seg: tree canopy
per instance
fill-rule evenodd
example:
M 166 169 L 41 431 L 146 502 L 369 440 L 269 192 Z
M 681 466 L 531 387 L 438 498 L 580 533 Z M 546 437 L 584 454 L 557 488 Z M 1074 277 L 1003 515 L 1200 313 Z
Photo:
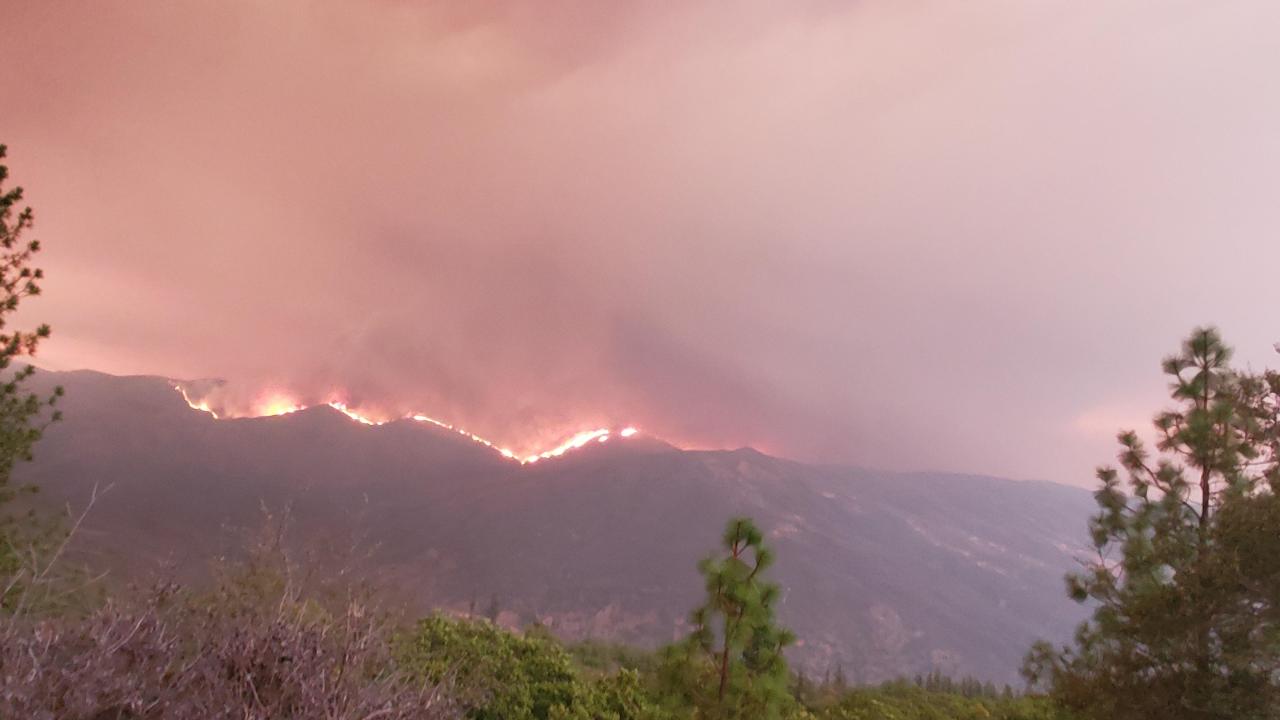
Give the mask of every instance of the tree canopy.
M 40 419 L 45 408 L 56 403 L 60 390 L 51 397 L 41 397 L 25 389 L 24 383 L 35 371 L 30 364 L 14 369 L 15 364 L 21 357 L 34 355 L 41 341 L 50 335 L 50 327 L 43 324 L 29 331 L 12 328 L 13 316 L 23 299 L 40 293 L 44 272 L 33 264 L 34 257 L 41 249 L 39 240 L 25 238 L 34 223 L 34 211 L 23 204 L 23 187 L 6 188 L 9 174 L 8 167 L 0 162 L 0 501 L 8 499 L 12 492 L 9 483 L 15 462 L 30 459 L 33 446 L 40 437 L 43 425 Z M 0 161 L 5 159 L 8 149 L 0 143 Z M 57 420 L 56 412 L 51 419 Z
M 1099 468 L 1098 514 L 1089 522 L 1093 554 L 1080 571 L 1068 576 L 1069 595 L 1096 608 L 1091 620 L 1079 628 L 1073 645 L 1056 649 L 1042 643 L 1033 648 L 1024 670 L 1031 681 L 1045 684 L 1060 702 L 1091 717 L 1119 720 L 1150 718 L 1221 720 L 1276 717 L 1280 703 L 1280 646 L 1276 613 L 1280 603 L 1280 510 L 1277 506 L 1277 413 L 1280 379 L 1276 373 L 1250 374 L 1231 369 L 1231 352 L 1214 328 L 1199 328 L 1161 365 L 1170 382 L 1172 407 L 1154 416 L 1155 454 L 1134 430 L 1119 433 L 1119 461 L 1126 481 L 1114 467 Z
M 706 601 L 690 615 L 694 630 L 686 640 L 667 649 L 663 673 L 665 686 L 671 698 L 678 698 L 684 706 L 695 710 L 698 718 L 736 720 L 778 718 L 793 702 L 788 690 L 789 671 L 782 650 L 795 639 L 791 633 L 775 624 L 774 609 L 781 593 L 778 585 L 765 580 L 763 573 L 773 562 L 773 552 L 765 545 L 763 534 L 749 518 L 736 518 L 729 520 L 722 538 L 724 555 L 705 558 L 698 566 L 705 580 Z

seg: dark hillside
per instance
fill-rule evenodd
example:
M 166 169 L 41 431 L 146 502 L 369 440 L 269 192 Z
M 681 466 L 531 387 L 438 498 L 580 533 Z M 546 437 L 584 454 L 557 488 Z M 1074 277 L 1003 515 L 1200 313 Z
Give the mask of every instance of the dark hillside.
M 750 451 L 681 451 L 648 437 L 585 448 L 559 459 L 522 467 L 456 434 L 409 421 L 364 427 L 325 407 L 272 418 L 220 421 L 190 409 L 163 379 L 81 373 L 41 374 L 67 387 L 66 420 L 51 429 L 19 479 L 40 484 L 44 503 L 83 503 L 94 483 L 112 486 L 88 521 L 82 546 L 109 559 L 123 576 L 167 559 L 197 575 L 210 557 L 235 543 L 226 530 L 255 526 L 262 508 L 291 504 L 297 540 L 316 548 L 343 547 L 355 535 L 376 546 L 375 572 L 423 605 L 485 608 L 495 596 L 507 623 L 541 620 L 569 638 L 597 637 L 652 644 L 673 638 L 701 591 L 694 561 L 714 547 L 724 519 L 733 514 L 753 515 L 770 535 L 778 554 L 776 575 L 786 589 L 780 616 L 802 639 L 794 654 L 801 665 L 819 672 L 838 661 L 853 680 L 874 681 L 933 669 L 1009 682 L 1034 637 L 1066 638 L 1082 613 L 1062 593 L 1061 575 L 1072 566 L 1092 504 L 1088 492 L 1053 484 L 945 474 L 897 474 L 795 463 Z

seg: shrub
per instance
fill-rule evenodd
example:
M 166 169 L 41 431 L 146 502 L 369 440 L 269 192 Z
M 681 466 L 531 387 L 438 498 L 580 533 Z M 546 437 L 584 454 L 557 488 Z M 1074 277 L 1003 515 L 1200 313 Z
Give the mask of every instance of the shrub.
M 636 720 L 654 718 L 654 710 L 635 671 L 625 670 L 593 680 L 582 678 L 567 651 L 544 633 L 513 634 L 486 620 L 462 620 L 436 615 L 421 620 L 413 632 L 402 639 L 398 653 L 403 667 L 434 684 L 444 684 L 466 709 L 468 717 L 477 720 Z
M 378 614 L 349 594 L 342 603 L 327 604 L 302 596 L 292 568 L 278 543 L 252 549 L 248 562 L 224 566 L 214 592 L 197 595 L 165 582 L 131 600 L 113 600 L 84 616 L 21 614 L 0 615 L 0 717 L 36 720 L 313 720 L 446 720 L 460 717 L 453 704 L 432 685 L 397 671 L 386 626 Z
M 967 696 L 957 693 L 931 691 L 904 683 L 891 683 L 877 688 L 860 688 L 847 692 L 834 703 L 817 711 L 816 715 L 819 720 L 1067 720 L 1068 716 L 1043 697 L 1019 697 Z

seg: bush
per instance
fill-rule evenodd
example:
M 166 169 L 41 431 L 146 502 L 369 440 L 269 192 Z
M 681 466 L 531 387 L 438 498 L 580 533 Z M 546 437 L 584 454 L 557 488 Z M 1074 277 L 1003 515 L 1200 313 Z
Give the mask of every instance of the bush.
M 1043 697 L 1001 697 L 983 696 L 967 697 L 959 693 L 935 692 L 904 683 L 894 683 L 876 688 L 860 688 L 845 693 L 840 699 L 815 713 L 818 720 L 1067 720 L 1068 716 L 1064 714 Z
M 622 670 L 634 670 L 642 676 L 652 676 L 657 672 L 661 658 L 660 654 L 654 651 L 624 644 L 607 642 L 592 639 L 566 645 L 566 649 L 576 664 L 587 677 L 599 677 Z
M 397 671 L 387 630 L 377 614 L 349 595 L 335 607 L 303 597 L 293 579 L 294 573 L 278 546 L 252 551 L 249 562 L 223 569 L 215 591 L 200 596 L 164 582 L 134 601 L 111 601 L 84 616 L 21 614 L 0 615 L 0 718 L 43 720 L 274 720 L 323 718 L 337 720 L 451 720 L 461 716 L 451 701 L 430 684 Z
M 432 683 L 445 685 L 467 710 L 467 716 L 476 720 L 631 720 L 655 717 L 652 704 L 643 690 L 637 673 L 628 669 L 592 680 L 581 677 L 567 651 L 544 633 L 513 634 L 486 620 L 459 620 L 437 615 L 421 620 L 413 632 L 402 639 L 398 653 L 403 667 Z

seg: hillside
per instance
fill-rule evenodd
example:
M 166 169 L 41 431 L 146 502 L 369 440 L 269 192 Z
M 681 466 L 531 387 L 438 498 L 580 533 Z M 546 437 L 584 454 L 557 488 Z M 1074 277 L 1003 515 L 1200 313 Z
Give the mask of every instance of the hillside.
M 88 520 L 80 543 L 126 576 L 170 560 L 182 571 L 198 575 L 209 558 L 237 544 L 234 529 L 256 526 L 263 508 L 291 505 L 296 541 L 309 547 L 341 550 L 360 537 L 378 575 L 419 606 L 485 607 L 496 597 L 507 623 L 541 620 L 568 638 L 595 637 L 651 644 L 674 638 L 701 590 L 694 561 L 712 549 L 726 517 L 750 514 L 767 530 L 778 553 L 775 575 L 786 591 L 779 615 L 802 639 L 793 657 L 815 673 L 839 663 L 851 679 L 869 682 L 933 669 L 1010 682 L 1029 643 L 1038 636 L 1065 640 L 1083 612 L 1063 596 L 1061 577 L 1073 564 L 1093 502 L 1087 492 L 1054 484 L 946 474 L 907 474 L 801 464 L 748 450 L 683 451 L 649 437 L 584 448 L 559 459 L 522 467 L 454 433 L 410 421 L 369 428 L 325 407 L 267 419 L 220 420 L 190 409 L 163 378 L 77 373 L 40 373 L 39 378 L 66 387 L 65 420 L 51 429 L 17 479 L 39 484 L 43 504 L 83 504 L 94 484 L 110 488 Z

